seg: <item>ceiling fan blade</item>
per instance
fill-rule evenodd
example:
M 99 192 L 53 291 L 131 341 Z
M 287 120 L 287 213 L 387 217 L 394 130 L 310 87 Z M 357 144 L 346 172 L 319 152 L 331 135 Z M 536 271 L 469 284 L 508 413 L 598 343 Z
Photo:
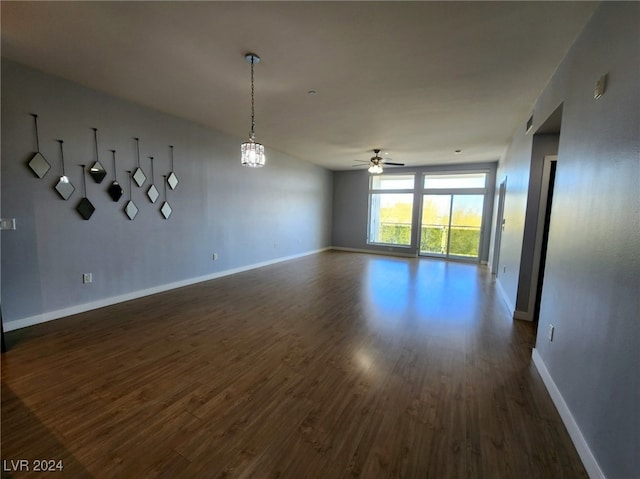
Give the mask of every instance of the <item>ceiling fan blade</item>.
M 399 166 L 405 166 L 405 164 L 403 163 L 390 162 L 384 161 L 384 165 Z

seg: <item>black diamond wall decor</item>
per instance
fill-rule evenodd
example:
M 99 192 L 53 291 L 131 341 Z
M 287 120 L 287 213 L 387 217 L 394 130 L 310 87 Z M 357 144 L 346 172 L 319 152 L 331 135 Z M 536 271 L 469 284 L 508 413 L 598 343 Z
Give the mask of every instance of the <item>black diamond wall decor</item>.
M 118 202 L 123 195 L 123 190 L 117 180 L 116 164 L 116 160 L 115 156 L 116 150 L 110 150 L 112 153 L 113 165 L 114 179 L 109 187 L 107 191 L 109 195 L 114 202 Z
M 82 177 L 83 183 L 84 195 L 77 206 L 76 209 L 83 219 L 87 220 L 91 217 L 95 210 L 95 208 L 92 204 L 87 197 L 85 169 L 87 167 L 84 165 L 80 165 L 82 168 Z

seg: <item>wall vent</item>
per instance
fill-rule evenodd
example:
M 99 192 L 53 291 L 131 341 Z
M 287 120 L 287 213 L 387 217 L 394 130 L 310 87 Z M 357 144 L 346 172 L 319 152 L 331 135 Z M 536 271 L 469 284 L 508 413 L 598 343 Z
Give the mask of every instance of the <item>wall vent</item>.
M 531 117 L 527 120 L 526 125 L 525 132 L 528 133 L 530 132 L 533 125 L 533 115 L 531 115 Z

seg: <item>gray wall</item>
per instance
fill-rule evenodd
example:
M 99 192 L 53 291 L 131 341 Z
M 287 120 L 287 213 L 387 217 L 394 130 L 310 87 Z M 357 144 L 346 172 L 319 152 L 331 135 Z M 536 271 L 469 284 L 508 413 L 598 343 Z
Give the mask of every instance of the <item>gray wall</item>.
M 536 349 L 605 476 L 611 479 L 640 477 L 640 416 L 637 411 L 640 400 L 640 301 L 640 121 L 640 41 L 638 35 L 640 3 L 605 3 L 600 5 L 534 106 L 535 116 L 534 131 L 564 102 L 546 268 Z M 515 304 L 531 157 L 531 135 L 524 135 L 524 126 L 515 136 L 498 173 L 498 181 L 508 176 L 506 207 L 507 221 L 499 260 L 508 270 L 498 278 L 510 300 Z M 592 98 L 596 79 L 608 72 L 608 83 L 605 95 L 597 101 Z M 547 338 L 549 324 L 556 326 L 553 342 Z
M 320 249 L 331 245 L 332 177 L 329 171 L 268 149 L 265 169 L 242 168 L 239 158 L 240 139 L 70 83 L 3 59 L 2 66 L 2 217 L 16 217 L 18 229 L 2 233 L 2 303 L 5 325 L 11 329 L 11 322 L 127 294 Z M 111 148 L 117 150 L 118 178 L 128 192 L 125 170 L 135 167 L 135 137 L 140 137 L 141 165 L 150 177 L 149 156 L 155 156 L 155 182 L 162 193 L 162 175 L 169 171 L 169 144 L 175 145 L 175 169 L 180 182 L 176 190 L 167 192 L 174 213 L 167 221 L 159 213 L 160 202 L 152 205 L 145 195 L 147 185 L 133 188 L 133 198 L 141 211 L 132 222 L 123 213 L 126 196 L 115 204 L 105 193 L 112 176 Z M 91 164 L 94 159 L 93 127 L 98 128 L 100 160 L 110 173 L 101 185 L 87 178 L 87 194 L 97 210 L 88 222 L 74 210 L 82 195 L 80 163 Z M 25 164 L 36 149 L 32 112 L 39 114 L 41 149 L 53 168 L 43 179 L 37 179 Z M 69 201 L 63 201 L 52 188 L 61 172 L 57 138 L 64 139 L 67 173 L 77 190 Z M 93 284 L 82 285 L 82 272 L 93 272 Z M 212 260 L 213 251 L 219 254 L 217 262 Z
M 360 169 L 352 171 L 337 171 L 333 173 L 334 184 L 333 201 L 333 239 L 332 243 L 334 247 L 414 256 L 418 255 L 418 244 L 417 231 L 413 232 L 413 247 L 404 247 L 384 246 L 367 244 L 368 208 L 369 180 L 370 176 L 366 169 Z M 394 173 L 415 173 L 418 177 L 427 172 L 445 172 L 476 170 L 485 170 L 489 172 L 487 180 L 487 190 L 491 193 L 487 195 L 484 212 L 485 233 L 481 239 L 480 252 L 480 260 L 486 262 L 489 256 L 489 249 L 491 233 L 491 222 L 494 200 L 492 192 L 495 188 L 495 174 L 497 167 L 497 162 L 465 164 L 389 169 Z M 419 221 L 419 213 L 420 197 L 416 193 L 413 213 L 414 221 Z

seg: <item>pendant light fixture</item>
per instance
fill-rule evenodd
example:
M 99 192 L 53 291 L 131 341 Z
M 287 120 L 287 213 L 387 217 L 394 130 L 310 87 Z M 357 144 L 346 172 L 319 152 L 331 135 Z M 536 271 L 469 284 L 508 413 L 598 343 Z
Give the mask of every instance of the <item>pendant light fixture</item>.
M 254 91 L 254 65 L 260 61 L 260 57 L 253 53 L 247 53 L 245 56 L 246 61 L 251 64 L 251 128 L 249 138 L 249 140 L 241 145 L 241 161 L 243 166 L 252 167 L 261 167 L 265 165 L 265 158 L 264 147 L 262 144 L 255 142 L 255 124 Z

